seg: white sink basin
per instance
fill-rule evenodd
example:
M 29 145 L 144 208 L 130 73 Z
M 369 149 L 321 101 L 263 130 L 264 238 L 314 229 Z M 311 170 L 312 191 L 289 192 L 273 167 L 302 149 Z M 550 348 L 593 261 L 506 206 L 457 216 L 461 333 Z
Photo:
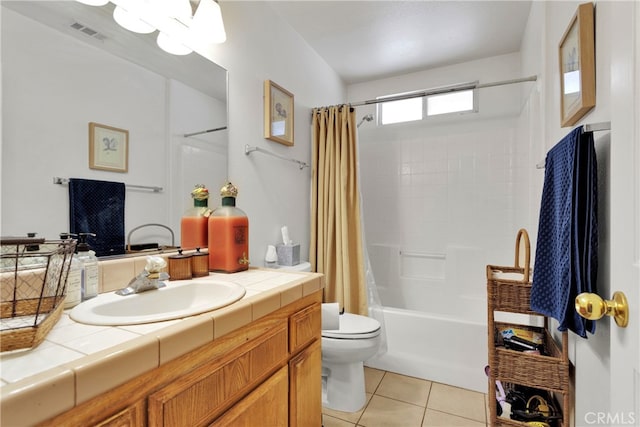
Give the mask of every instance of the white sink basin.
M 117 295 L 113 292 L 101 294 L 74 307 L 70 313 L 70 317 L 77 322 L 94 325 L 129 325 L 156 322 L 186 317 L 217 309 L 236 302 L 245 295 L 245 289 L 241 286 L 234 283 L 204 278 L 193 280 L 167 281 L 167 286 L 159 289 L 125 296 Z

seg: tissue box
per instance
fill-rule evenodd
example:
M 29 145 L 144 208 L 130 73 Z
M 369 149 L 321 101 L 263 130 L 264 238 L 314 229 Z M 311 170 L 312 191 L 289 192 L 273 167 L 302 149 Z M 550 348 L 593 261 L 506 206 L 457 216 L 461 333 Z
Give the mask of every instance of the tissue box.
M 296 244 L 288 245 L 280 244 L 276 246 L 277 258 L 277 264 L 284 266 L 292 266 L 296 265 L 300 263 L 300 245 Z

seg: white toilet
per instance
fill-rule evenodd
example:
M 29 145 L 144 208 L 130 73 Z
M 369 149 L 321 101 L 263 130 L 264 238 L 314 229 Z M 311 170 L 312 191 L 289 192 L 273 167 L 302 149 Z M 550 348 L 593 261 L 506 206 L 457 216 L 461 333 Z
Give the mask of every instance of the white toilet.
M 374 356 L 380 347 L 381 339 L 381 325 L 377 320 L 365 316 L 346 313 L 339 315 L 339 329 L 327 330 L 322 330 L 321 350 L 322 354 L 322 405 L 327 408 L 346 412 L 355 412 L 361 409 L 366 402 L 364 371 L 364 361 Z M 302 262 L 295 266 L 277 266 L 282 269 L 297 271 L 311 271 L 310 262 Z
M 380 347 L 381 336 L 380 338 L 381 324 L 375 319 L 359 315 L 345 313 L 339 316 L 339 330 L 322 330 L 322 386 L 323 406 L 332 409 L 347 412 L 355 412 L 361 409 L 366 403 L 364 369 L 364 361 L 374 356 Z

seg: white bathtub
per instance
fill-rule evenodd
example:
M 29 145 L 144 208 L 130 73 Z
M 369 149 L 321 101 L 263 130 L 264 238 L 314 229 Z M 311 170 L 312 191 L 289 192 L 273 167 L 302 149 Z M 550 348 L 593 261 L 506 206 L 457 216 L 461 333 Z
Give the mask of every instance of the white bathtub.
M 402 253 L 397 248 L 386 246 L 370 248 L 370 256 L 382 305 L 379 309 L 382 313 L 386 335 L 387 351 L 365 362 L 367 366 L 486 393 L 488 388 L 484 368 L 487 364 L 486 298 L 484 269 L 480 267 L 460 269 L 451 266 L 451 259 L 459 259 L 459 254 L 430 254 Z

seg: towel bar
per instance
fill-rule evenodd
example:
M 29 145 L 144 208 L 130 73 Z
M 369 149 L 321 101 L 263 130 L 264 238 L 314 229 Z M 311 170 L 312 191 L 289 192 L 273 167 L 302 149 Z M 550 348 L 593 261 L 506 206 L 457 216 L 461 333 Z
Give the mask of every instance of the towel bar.
M 128 188 L 151 190 L 154 192 L 162 192 L 164 187 L 138 185 L 126 184 L 125 183 L 125 187 Z M 53 183 L 55 184 L 62 185 L 70 183 L 68 178 L 54 177 L 53 177 Z

